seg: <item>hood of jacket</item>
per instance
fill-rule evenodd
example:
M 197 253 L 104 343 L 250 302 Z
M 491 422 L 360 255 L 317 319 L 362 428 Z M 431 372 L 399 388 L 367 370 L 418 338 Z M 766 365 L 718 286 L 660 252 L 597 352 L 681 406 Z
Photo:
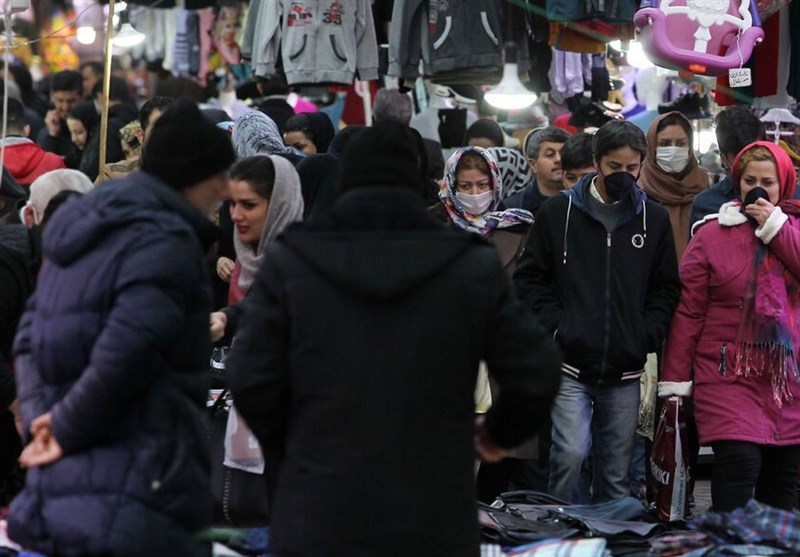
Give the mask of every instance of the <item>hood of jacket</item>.
M 385 300 L 398 298 L 420 286 L 453 262 L 470 246 L 485 243 L 478 235 L 459 232 L 446 228 L 429 215 L 420 199 L 415 195 L 397 188 L 360 188 L 343 194 L 326 217 L 291 227 L 283 237 L 283 243 L 293 252 L 337 288 L 359 298 Z
M 37 172 L 38 169 L 45 157 L 46 152 L 34 142 L 28 139 L 20 137 L 10 137 L 3 144 L 3 148 L 7 151 L 4 160 L 4 164 L 12 174 L 20 181 L 25 182 L 25 178 Z
M 158 231 L 158 235 L 152 239 L 157 242 L 165 234 L 185 234 L 188 226 L 206 250 L 216 238 L 216 228 L 207 217 L 188 203 L 184 197 L 152 175 L 138 171 L 108 187 L 98 188 L 77 201 L 70 201 L 60 208 L 45 230 L 43 245 L 45 258 L 63 266 L 68 265 L 86 253 L 94 249 L 111 235 L 121 230 L 134 234 L 147 230 Z M 144 223 L 151 226 L 136 226 Z

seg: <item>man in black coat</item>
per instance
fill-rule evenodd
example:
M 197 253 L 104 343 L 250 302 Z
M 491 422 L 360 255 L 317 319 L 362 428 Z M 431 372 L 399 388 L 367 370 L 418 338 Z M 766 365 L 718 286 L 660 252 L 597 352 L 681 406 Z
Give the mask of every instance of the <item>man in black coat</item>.
M 486 460 L 494 461 L 534 433 L 558 388 L 560 352 L 533 316 L 517 302 L 494 247 L 476 236 L 446 229 L 429 216 L 421 199 L 418 156 L 406 128 L 391 120 L 364 131 L 346 150 L 340 183 L 341 195 L 330 212 L 292 228 L 265 252 L 263 265 L 245 301 L 244 313 L 228 362 L 235 403 L 263 447 L 269 472 L 277 474 L 270 538 L 271 553 L 277 556 L 478 556 L 479 546 L 474 483 L 474 449 Z M 500 389 L 484 421 L 474 422 L 474 390 L 480 360 L 485 360 Z

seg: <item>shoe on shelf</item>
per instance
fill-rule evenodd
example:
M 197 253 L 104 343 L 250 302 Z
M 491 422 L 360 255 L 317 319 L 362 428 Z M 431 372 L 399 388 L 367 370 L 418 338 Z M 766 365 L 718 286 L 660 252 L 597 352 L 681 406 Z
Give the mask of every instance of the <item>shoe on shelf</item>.
M 580 101 L 579 105 L 573 112 L 569 119 L 568 124 L 577 128 L 600 127 L 605 123 L 613 119 L 624 119 L 621 114 L 615 110 L 610 110 L 607 105 L 615 107 L 614 103 L 603 103 L 595 102 L 588 98 L 584 97 Z

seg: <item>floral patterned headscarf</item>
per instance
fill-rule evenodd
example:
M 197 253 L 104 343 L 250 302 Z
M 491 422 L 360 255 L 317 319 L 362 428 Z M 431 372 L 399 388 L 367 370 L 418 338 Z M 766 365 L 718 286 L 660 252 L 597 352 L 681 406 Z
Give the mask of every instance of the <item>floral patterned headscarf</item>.
M 495 229 L 500 229 L 522 224 L 529 224 L 533 222 L 533 216 L 529 211 L 517 208 L 502 210 L 497 210 L 503 195 L 503 184 L 497 162 L 488 150 L 474 145 L 457 150 L 448 160 L 445 175 L 440 187 L 439 197 L 452 221 L 457 226 L 465 230 L 483 235 L 488 235 Z M 493 195 L 493 199 L 488 211 L 481 215 L 473 215 L 466 211 L 457 196 L 457 172 L 458 165 L 463 155 L 472 152 L 479 154 L 488 163 Z

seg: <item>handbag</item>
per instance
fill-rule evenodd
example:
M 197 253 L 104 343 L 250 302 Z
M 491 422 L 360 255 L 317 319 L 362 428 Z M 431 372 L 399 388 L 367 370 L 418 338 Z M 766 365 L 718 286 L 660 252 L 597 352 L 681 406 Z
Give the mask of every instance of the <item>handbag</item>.
M 214 504 L 214 523 L 241 526 L 265 526 L 269 524 L 269 507 L 267 491 L 267 479 L 264 473 L 254 473 L 225 465 L 226 454 L 225 445 L 232 409 L 232 396 L 227 388 L 210 392 L 208 417 L 211 454 L 211 488 Z M 216 379 L 223 379 L 228 349 L 215 349 L 211 359 L 211 371 Z M 247 434 L 252 435 L 248 429 Z
M 688 510 L 687 488 L 689 479 L 688 448 L 684 402 L 680 397 L 674 396 L 665 401 L 654 437 L 650 458 L 650 482 L 654 494 L 658 517 L 665 521 L 684 520 Z

